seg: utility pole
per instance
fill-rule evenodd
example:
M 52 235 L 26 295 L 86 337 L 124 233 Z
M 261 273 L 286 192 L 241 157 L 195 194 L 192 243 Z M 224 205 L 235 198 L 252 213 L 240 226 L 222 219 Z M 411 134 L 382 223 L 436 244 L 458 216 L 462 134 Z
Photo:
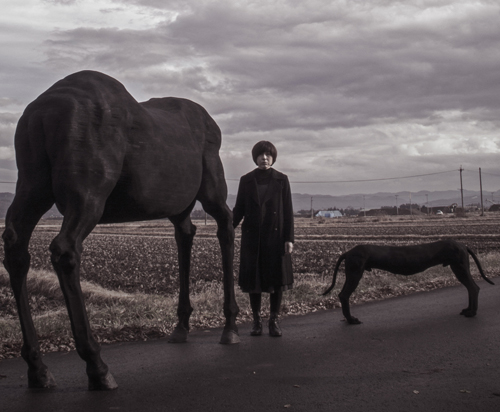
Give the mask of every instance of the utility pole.
M 399 215 L 398 208 L 398 196 L 397 194 L 395 195 L 396 199 L 396 209 L 397 215 Z
M 364 217 L 366 217 L 366 208 L 365 199 L 365 195 L 363 195 L 363 205 Z
M 411 196 L 411 192 L 409 192 L 409 196 L 410 208 L 410 214 L 412 217 L 412 203 Z
M 462 164 L 460 167 L 460 179 L 461 189 L 460 187 L 461 194 L 461 198 L 462 212 L 466 211 L 464 209 L 463 191 L 462 174 L 463 169 L 462 168 Z
M 481 216 L 484 216 L 484 207 L 483 202 L 482 185 L 481 168 L 479 168 L 479 173 L 480 189 L 481 207 Z
M 313 202 L 313 197 L 311 197 L 311 219 L 315 218 L 314 217 Z
M 428 194 L 426 194 L 426 205 L 427 215 L 429 215 L 428 200 Z

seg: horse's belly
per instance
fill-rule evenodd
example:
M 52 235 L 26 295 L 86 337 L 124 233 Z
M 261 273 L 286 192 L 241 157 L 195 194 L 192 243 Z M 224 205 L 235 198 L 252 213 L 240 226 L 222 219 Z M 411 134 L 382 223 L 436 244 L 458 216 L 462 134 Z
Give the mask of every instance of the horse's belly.
M 202 161 L 201 156 L 195 153 L 179 153 L 166 153 L 159 159 L 144 160 L 132 168 L 126 164 L 121 177 L 107 200 L 101 223 L 156 219 L 178 215 L 187 209 L 195 200 L 201 185 L 202 175 Z

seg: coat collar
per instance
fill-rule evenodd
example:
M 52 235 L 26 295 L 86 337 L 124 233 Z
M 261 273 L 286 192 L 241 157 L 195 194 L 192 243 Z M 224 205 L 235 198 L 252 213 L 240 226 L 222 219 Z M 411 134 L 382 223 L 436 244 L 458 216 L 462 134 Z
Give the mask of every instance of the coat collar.
M 271 179 L 280 180 L 282 180 L 287 176 L 273 168 L 271 168 Z M 256 178 L 256 172 L 258 169 L 256 168 L 242 177 L 243 180 L 246 181 L 251 180 Z
M 271 169 L 271 179 L 267 190 L 262 203 L 264 203 L 270 198 L 271 198 L 274 193 L 279 190 L 281 186 L 278 181 L 282 179 L 282 174 L 274 169 Z M 259 205 L 259 200 L 257 187 L 256 174 L 256 170 L 259 169 L 255 169 L 247 175 L 251 184 L 250 185 L 250 197 Z

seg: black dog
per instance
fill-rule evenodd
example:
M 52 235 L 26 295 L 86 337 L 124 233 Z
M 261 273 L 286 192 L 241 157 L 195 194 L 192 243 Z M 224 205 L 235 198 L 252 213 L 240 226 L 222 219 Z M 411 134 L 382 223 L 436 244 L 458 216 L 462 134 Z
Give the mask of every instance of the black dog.
M 420 245 L 404 246 L 359 245 L 341 255 L 338 260 L 335 267 L 332 284 L 322 295 L 328 294 L 335 286 L 337 274 L 340 265 L 345 259 L 345 272 L 346 278 L 345 283 L 339 295 L 343 314 L 349 324 L 360 324 L 361 322 L 350 314 L 349 299 L 362 277 L 365 270 L 379 269 L 406 276 L 415 274 L 437 265 L 450 266 L 457 279 L 467 288 L 469 296 L 469 306 L 461 311 L 461 315 L 472 317 L 476 315 L 478 304 L 478 298 L 479 288 L 470 274 L 469 253 L 473 258 L 483 278 L 489 283 L 493 285 L 494 283 L 486 277 L 478 259 L 472 250 L 463 244 L 450 239 Z

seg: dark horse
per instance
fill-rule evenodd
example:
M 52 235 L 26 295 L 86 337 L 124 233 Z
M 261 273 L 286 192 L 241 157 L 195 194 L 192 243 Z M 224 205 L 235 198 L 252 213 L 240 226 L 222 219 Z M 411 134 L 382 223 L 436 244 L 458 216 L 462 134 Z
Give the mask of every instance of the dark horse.
M 15 143 L 18 177 L 15 197 L 8 211 L 3 235 L 5 252 L 4 264 L 9 274 L 18 309 L 23 336 L 22 356 L 28 364 L 29 388 L 55 387 L 55 381 L 42 360 L 28 302 L 26 279 L 30 263 L 28 245 L 35 226 L 44 213 L 55 204 L 64 217 L 61 229 L 50 245 L 51 259 L 65 298 L 78 354 L 86 363 L 90 390 L 115 389 L 117 385 L 100 356 L 100 347 L 92 335 L 80 286 L 79 273 L 83 241 L 97 224 L 169 218 L 174 226 L 179 258 L 180 288 L 177 325 L 170 338 L 171 342 L 186 342 L 192 309 L 189 298 L 189 277 L 191 249 L 196 229 L 189 216 L 197 200 L 217 222 L 224 277 L 224 314 L 227 319 L 220 343 L 238 343 L 239 339 L 235 321 L 239 309 L 235 301 L 233 275 L 234 235 L 231 212 L 226 204 L 227 188 L 219 152 L 221 141 L 221 130 L 203 107 L 188 100 L 176 98 L 155 98 L 139 104 L 117 80 L 98 72 L 82 71 L 62 79 L 29 104 L 19 121 L 15 136 Z

